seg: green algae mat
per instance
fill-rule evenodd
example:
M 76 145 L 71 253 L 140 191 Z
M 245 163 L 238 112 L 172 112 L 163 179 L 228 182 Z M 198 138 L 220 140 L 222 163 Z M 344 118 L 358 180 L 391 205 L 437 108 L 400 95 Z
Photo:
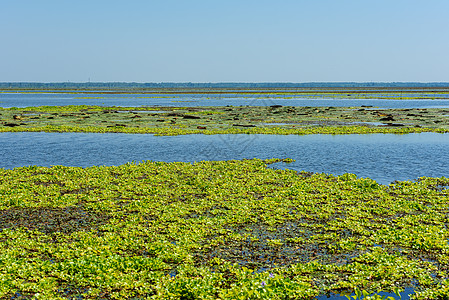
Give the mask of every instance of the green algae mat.
M 415 299 L 447 299 L 449 295 L 449 237 L 448 178 L 420 178 L 416 181 L 397 182 L 387 186 L 349 174 L 338 176 L 268 168 L 269 163 L 291 160 L 252 160 L 237 161 L 205 161 L 194 163 L 141 162 L 109 167 L 104 166 L 85 168 L 54 166 L 50 168 L 34 166 L 0 170 L 0 299 L 313 299 L 319 295 L 356 293 L 352 298 L 381 299 L 379 292 L 400 292 L 406 288 L 413 288 Z
M 426 109 L 379 109 L 371 107 L 299 107 L 275 105 L 266 107 L 258 106 L 196 107 L 106 107 L 81 105 L 83 106 L 51 106 L 20 108 L 0 108 L 0 132 L 13 131 L 77 132 L 102 132 L 147 133 L 162 135 L 197 134 L 234 134 L 238 133 L 255 134 L 337 134 L 392 133 L 449 132 L 449 109 L 430 108 Z

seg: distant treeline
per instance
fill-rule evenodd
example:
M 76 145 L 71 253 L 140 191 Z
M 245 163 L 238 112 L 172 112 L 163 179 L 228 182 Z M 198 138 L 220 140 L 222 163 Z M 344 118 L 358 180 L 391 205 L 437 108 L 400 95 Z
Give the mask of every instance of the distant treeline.
M 388 88 L 402 88 L 411 87 L 416 88 L 445 87 L 449 87 L 449 82 L 443 82 L 421 83 L 417 82 L 368 82 L 364 83 L 352 82 L 324 82 L 292 83 L 284 82 L 274 83 L 270 82 L 262 83 L 235 83 L 231 82 L 213 83 L 198 83 L 186 82 L 176 83 L 172 82 L 150 83 L 122 82 L 89 82 L 81 83 L 65 82 L 49 83 L 27 82 L 0 82 L 0 89 L 142 89 L 165 88 L 186 88 L 209 89 L 224 89 L 228 88 L 235 89 L 242 88 L 246 89 L 275 88 L 281 89 L 284 88 L 377 88 L 383 87 Z

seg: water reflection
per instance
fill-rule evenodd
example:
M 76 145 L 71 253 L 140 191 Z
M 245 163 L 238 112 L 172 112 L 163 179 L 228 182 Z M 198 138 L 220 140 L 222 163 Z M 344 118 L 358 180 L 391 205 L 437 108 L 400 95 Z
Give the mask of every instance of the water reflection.
M 167 137 L 139 134 L 48 133 L 8 133 L 0 133 L 0 167 L 9 168 L 31 165 L 39 165 L 43 166 L 60 165 L 88 167 L 94 165 L 118 165 L 133 161 L 137 162 L 145 160 L 164 161 L 187 161 L 245 159 L 257 158 L 266 159 L 275 157 L 296 159 L 292 164 L 274 164 L 273 167 L 324 173 L 339 175 L 345 173 L 354 173 L 361 177 L 369 177 L 383 184 L 388 184 L 395 180 L 412 180 L 422 176 L 437 177 L 449 177 L 449 150 L 449 134 L 424 133 L 403 135 L 381 134 L 359 135 L 308 135 L 304 136 L 256 135 L 190 135 Z

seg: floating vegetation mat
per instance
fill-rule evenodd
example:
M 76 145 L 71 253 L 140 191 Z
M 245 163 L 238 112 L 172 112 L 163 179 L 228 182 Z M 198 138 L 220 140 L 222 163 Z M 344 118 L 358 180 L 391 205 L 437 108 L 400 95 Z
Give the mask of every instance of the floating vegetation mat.
M 449 237 L 448 178 L 420 178 L 415 181 L 396 182 L 387 186 L 378 184 L 370 179 L 358 179 L 354 174 L 334 175 L 271 169 L 266 164 L 288 160 L 264 160 L 254 159 L 238 161 L 205 161 L 194 163 L 141 162 L 109 167 L 103 166 L 86 168 L 55 166 L 50 168 L 34 166 L 0 170 L 0 299 L 313 299 L 319 295 L 344 294 L 380 300 L 379 292 L 399 293 L 405 289 L 413 289 L 415 299 L 447 299 L 449 295 Z
M 0 108 L 0 132 L 13 131 L 77 132 L 100 132 L 147 133 L 163 135 L 198 134 L 237 134 L 241 133 L 254 134 L 341 134 L 392 133 L 449 132 L 449 109 L 430 108 L 426 109 L 378 109 L 370 107 L 298 107 L 277 105 L 265 106 L 190 107 L 106 107 L 82 105 L 80 106 L 48 106 L 21 108 Z

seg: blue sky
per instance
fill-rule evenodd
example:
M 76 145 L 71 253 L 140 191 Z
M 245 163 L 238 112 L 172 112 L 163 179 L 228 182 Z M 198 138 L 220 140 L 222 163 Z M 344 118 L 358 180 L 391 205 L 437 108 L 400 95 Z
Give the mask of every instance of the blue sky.
M 98 81 L 153 82 L 338 82 L 346 81 L 365 82 L 377 81 L 388 82 L 410 81 L 429 82 L 449 82 L 449 0 L 378 0 L 374 1 L 356 0 L 280 0 L 276 1 L 254 0 L 229 0 L 225 1 L 207 0 L 131 0 L 127 1 L 79 0 L 1 0 L 0 5 L 0 81 L 73 82 Z

